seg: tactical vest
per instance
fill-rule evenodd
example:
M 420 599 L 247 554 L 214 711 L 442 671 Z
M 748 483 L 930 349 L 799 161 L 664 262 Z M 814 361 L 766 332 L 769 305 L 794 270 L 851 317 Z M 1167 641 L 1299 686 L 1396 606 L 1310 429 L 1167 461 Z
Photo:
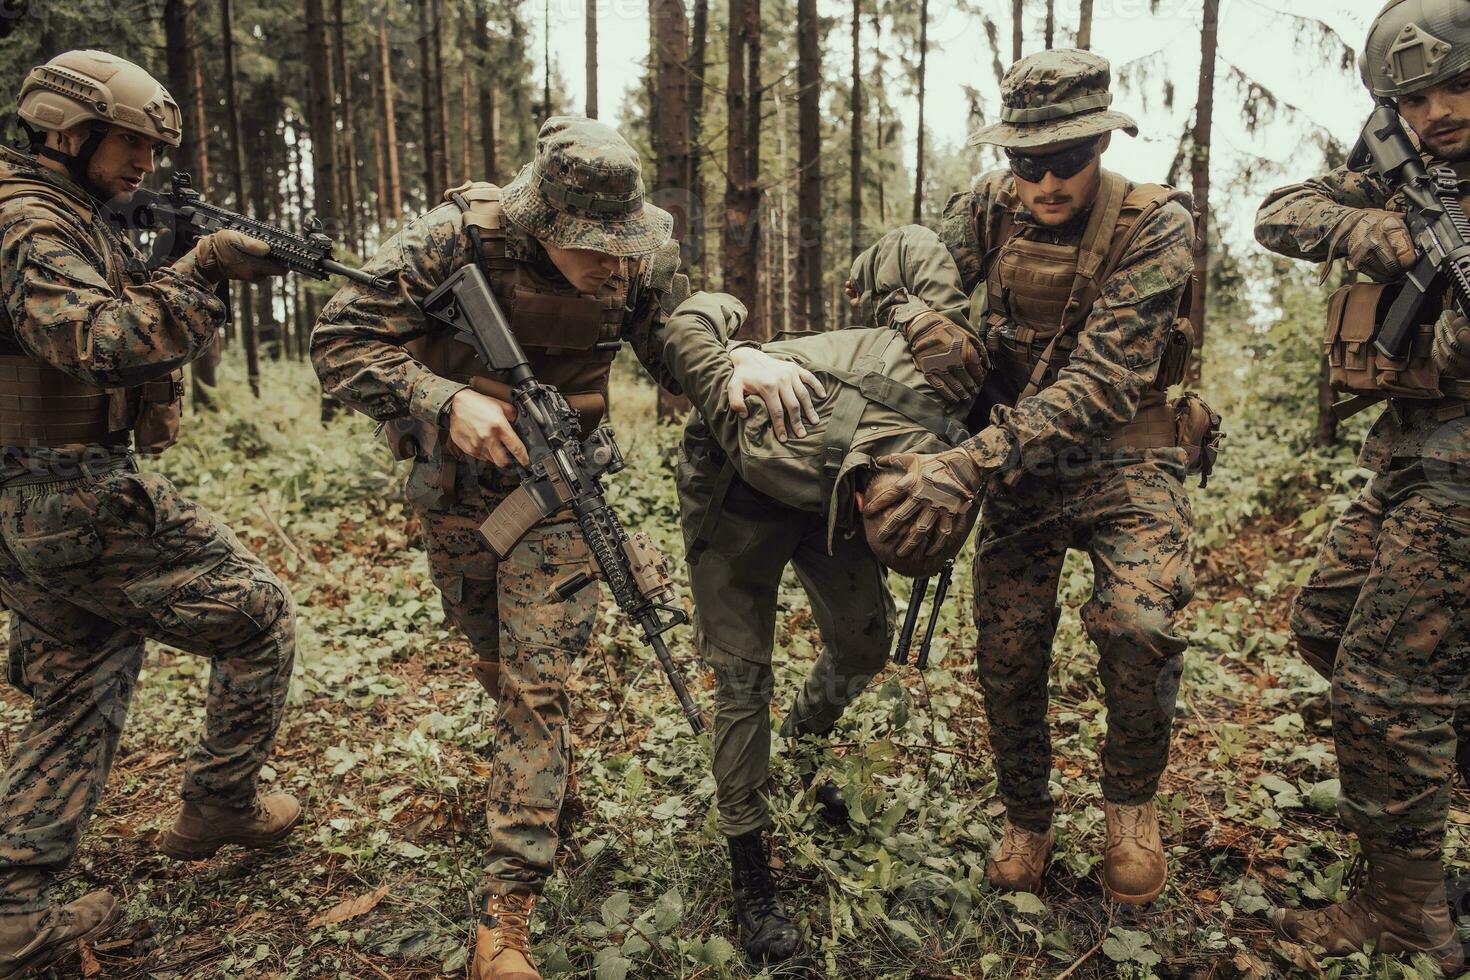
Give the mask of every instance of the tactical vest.
M 1104 169 L 1098 196 L 1078 244 L 1063 244 L 1034 240 L 1013 220 L 1018 201 L 1010 191 L 1001 191 L 998 201 L 1001 216 L 986 240 L 1000 243 L 988 268 L 982 317 L 993 372 L 1017 401 L 1049 386 L 1068 363 L 1080 332 L 1101 295 L 1102 286 L 1128 252 L 1147 219 L 1172 200 L 1189 205 L 1188 195 L 1162 185 L 1142 183 L 1129 192 L 1123 177 Z M 1156 378 L 1141 400 L 1133 420 L 1110 439 L 1116 448 L 1135 450 L 1177 446 L 1175 410 L 1167 402 L 1166 390 L 1184 379 L 1193 350 L 1195 331 L 1187 318 L 1191 289 L 1187 286 Z
M 157 454 L 176 442 L 183 399 L 183 371 L 177 370 L 161 380 L 129 388 L 103 388 L 79 380 L 41 360 L 18 353 L 0 355 L 0 446 L 28 449 L 97 445 L 126 446 L 130 435 L 138 453 Z M 148 281 L 146 270 L 120 267 L 107 230 L 89 203 L 51 184 L 21 177 L 0 180 L 0 205 L 30 197 L 57 206 L 75 218 L 89 261 L 100 270 L 115 293 L 121 295 L 126 287 Z M 0 306 L 0 341 L 18 352 L 15 327 L 7 310 Z
M 501 188 L 486 182 L 473 182 L 453 189 L 445 196 L 462 211 L 461 226 L 538 380 L 559 390 L 579 414 L 584 436 L 597 426 L 606 414 L 609 374 L 618 349 L 624 320 L 635 302 L 642 266 L 628 259 L 593 298 L 577 293 L 569 284 L 550 280 L 536 270 L 526 243 L 513 228 L 508 228 L 500 204 Z M 449 331 L 435 331 L 406 345 L 411 355 L 437 375 L 504 398 L 510 393 L 503 379 L 486 370 L 471 347 L 455 339 Z

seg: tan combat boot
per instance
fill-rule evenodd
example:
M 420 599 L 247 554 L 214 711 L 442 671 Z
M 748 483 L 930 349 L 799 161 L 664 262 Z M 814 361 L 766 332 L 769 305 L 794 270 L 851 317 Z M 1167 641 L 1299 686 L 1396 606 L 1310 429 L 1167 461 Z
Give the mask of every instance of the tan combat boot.
M 258 796 L 251 807 L 236 808 L 186 802 L 173 827 L 161 837 L 158 849 L 167 856 L 177 860 L 202 860 L 213 856 L 223 845 L 234 844 L 251 849 L 268 848 L 281 843 L 301 820 L 302 809 L 298 801 L 288 793 Z
M 1106 845 L 1103 864 L 1104 887 L 1109 896 L 1120 903 L 1132 905 L 1145 905 L 1157 898 L 1166 884 L 1167 868 L 1154 801 L 1139 806 L 1105 803 L 1103 807 L 1106 821 Z
M 44 912 L 0 915 L 0 978 L 25 976 L 46 967 L 60 964 L 77 955 L 81 943 L 94 941 L 116 922 L 120 911 L 115 898 L 105 891 L 94 891 L 65 906 L 51 908 Z
M 1007 819 L 998 849 L 987 865 L 987 877 L 991 886 L 998 890 L 1037 893 L 1046 867 L 1050 859 L 1054 845 L 1054 832 L 1050 827 L 1043 833 L 1031 831 L 1014 824 Z
M 529 919 L 537 897 L 528 893 L 488 896 L 477 930 L 477 939 L 473 965 L 473 980 L 543 980 L 530 957 Z
M 1443 869 L 1440 860 L 1414 860 L 1399 854 L 1388 852 L 1369 856 L 1366 879 L 1345 901 L 1314 911 L 1274 909 L 1271 918 L 1280 934 L 1296 942 L 1315 944 L 1332 956 L 1347 956 L 1372 943 L 1375 952 L 1391 954 L 1427 952 L 1447 976 L 1456 976 L 1464 965 L 1464 955 L 1446 902 Z

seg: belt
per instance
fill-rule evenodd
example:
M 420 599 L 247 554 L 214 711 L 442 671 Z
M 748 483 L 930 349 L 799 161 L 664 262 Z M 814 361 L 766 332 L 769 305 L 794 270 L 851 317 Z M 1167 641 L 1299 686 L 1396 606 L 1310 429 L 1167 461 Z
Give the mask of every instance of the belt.
M 87 484 L 98 477 L 121 471 L 138 472 L 139 468 L 132 451 L 109 457 L 98 461 L 85 461 L 75 464 L 74 468 L 81 476 L 60 476 L 53 472 L 23 473 L 5 480 L 0 485 L 0 494 L 31 497 L 60 492 Z

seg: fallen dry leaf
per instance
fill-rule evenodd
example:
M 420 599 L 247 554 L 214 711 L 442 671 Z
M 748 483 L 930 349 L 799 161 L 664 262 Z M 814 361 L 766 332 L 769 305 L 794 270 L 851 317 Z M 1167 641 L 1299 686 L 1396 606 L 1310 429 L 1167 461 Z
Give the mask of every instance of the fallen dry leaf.
M 344 901 L 326 912 L 315 917 L 308 923 L 309 928 L 317 928 L 324 925 L 341 923 L 363 915 L 371 911 L 379 904 L 389 891 L 389 885 L 385 884 L 372 891 Z

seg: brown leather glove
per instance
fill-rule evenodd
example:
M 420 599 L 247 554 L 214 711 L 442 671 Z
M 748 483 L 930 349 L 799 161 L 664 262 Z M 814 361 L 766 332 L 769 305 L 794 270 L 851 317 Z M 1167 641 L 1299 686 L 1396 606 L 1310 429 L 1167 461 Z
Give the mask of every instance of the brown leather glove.
M 1454 380 L 1470 380 L 1470 321 L 1451 309 L 1442 314 L 1436 325 L 1432 348 L 1432 358 L 1442 377 Z
M 922 312 L 899 327 L 908 342 L 914 362 L 929 383 L 949 402 L 958 403 L 974 397 L 985 379 L 989 365 L 984 352 L 965 329 L 944 315 L 931 310 Z
M 939 554 L 957 531 L 965 525 L 967 515 L 975 506 L 984 488 L 985 475 L 964 445 L 940 453 L 929 455 L 906 453 L 881 457 L 874 462 L 880 471 L 898 470 L 902 477 L 866 499 L 863 510 L 865 519 L 877 516 L 880 521 L 875 536 L 881 541 L 898 540 L 893 552 L 902 557 L 931 558 Z
M 1331 254 L 1345 254 L 1349 265 L 1352 269 L 1380 282 L 1392 281 L 1403 277 L 1417 262 L 1418 256 L 1409 230 L 1401 214 L 1384 210 L 1366 209 L 1356 218 L 1349 217 L 1339 233 L 1340 245 Z
M 202 276 L 212 282 L 228 279 L 254 283 L 270 277 L 285 275 L 289 270 L 279 262 L 268 258 L 269 244 L 232 230 L 223 230 L 200 238 L 194 249 L 197 268 Z

